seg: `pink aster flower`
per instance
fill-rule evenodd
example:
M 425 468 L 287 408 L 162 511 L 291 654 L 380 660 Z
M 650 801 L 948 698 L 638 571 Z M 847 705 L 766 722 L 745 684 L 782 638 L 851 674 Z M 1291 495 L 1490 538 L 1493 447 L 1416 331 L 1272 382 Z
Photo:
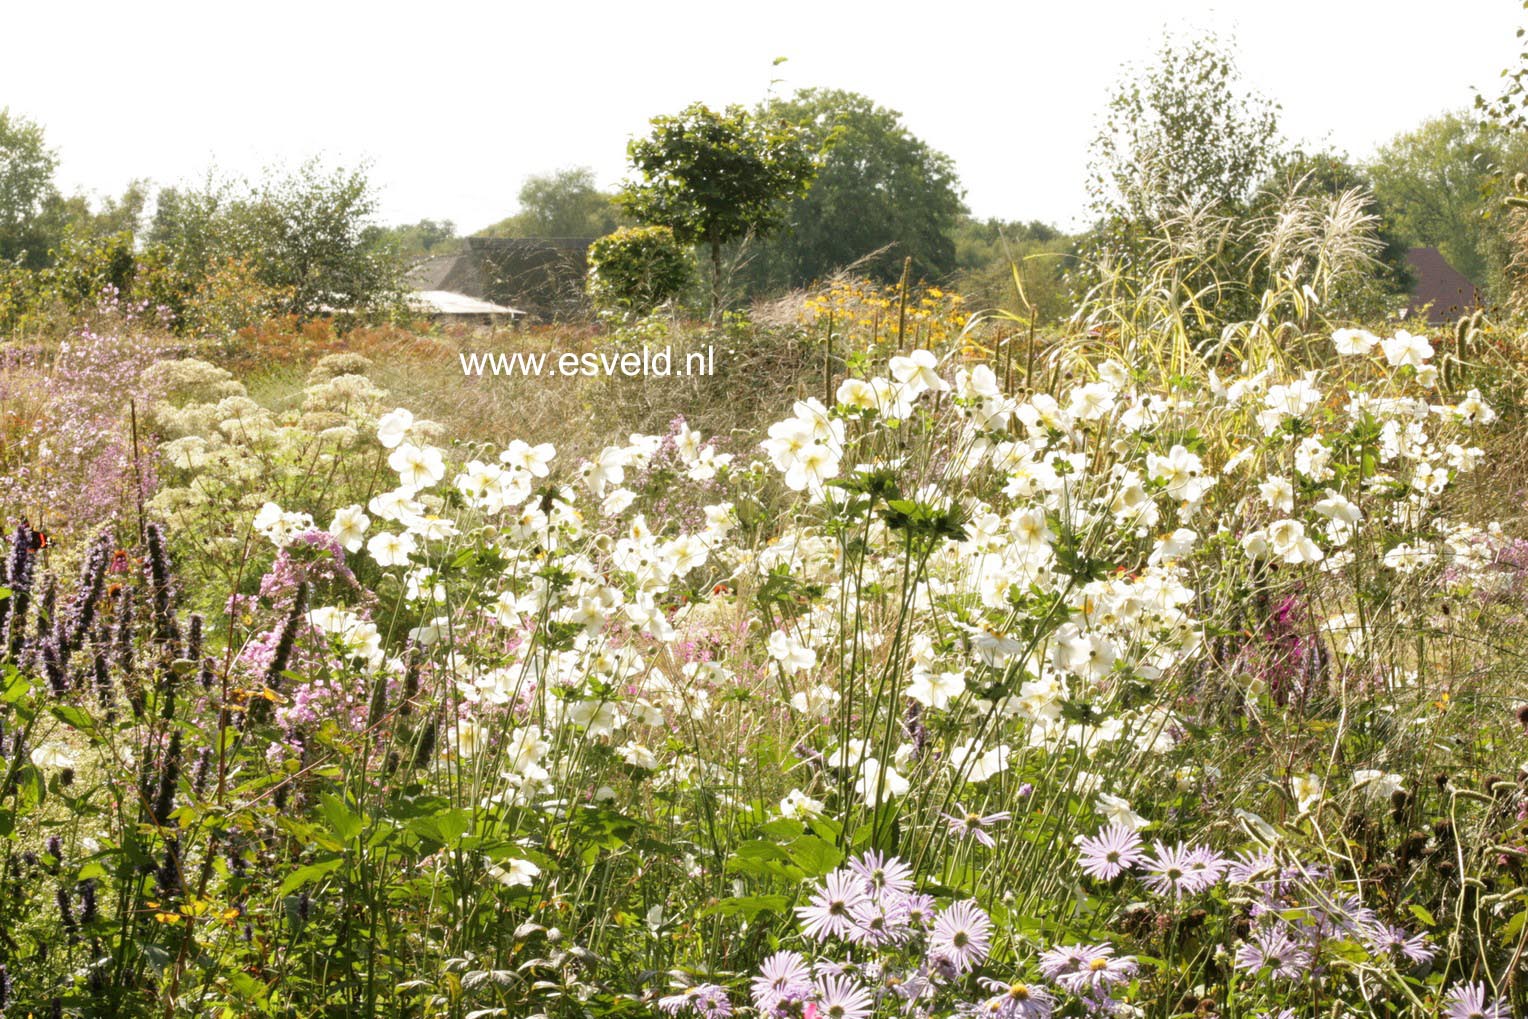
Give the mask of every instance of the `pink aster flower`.
M 1509 1019 L 1508 1007 L 1504 999 L 1487 1000 L 1488 991 L 1484 983 L 1477 982 L 1471 984 L 1455 986 L 1447 995 L 1448 1009 L 1445 1014 L 1445 1019 Z
M 681 993 L 661 998 L 658 1003 L 659 1009 L 667 1014 L 676 1016 L 687 1014 L 699 1016 L 703 1019 L 723 1019 L 732 1015 L 732 1009 L 724 988 L 714 984 L 701 984 L 686 989 Z
M 1042 953 L 1040 961 L 1041 971 L 1044 976 L 1070 992 L 1081 995 L 1092 989 L 1105 989 L 1113 984 L 1126 981 L 1135 973 L 1138 963 L 1131 957 L 1115 957 L 1113 947 L 1107 944 L 1062 946 Z
M 1200 855 L 1201 849 L 1187 847 L 1181 842 L 1170 849 L 1159 841 L 1153 844 L 1154 856 L 1145 860 L 1147 886 L 1157 893 L 1175 898 L 1196 893 L 1212 885 L 1219 875 Z
M 979 982 L 984 989 L 991 993 L 991 997 L 979 1003 L 966 1006 L 967 1014 L 998 1019 L 1050 1019 L 1054 1006 L 1054 999 L 1044 988 L 1021 981 L 1006 982 L 982 977 Z
M 888 857 L 877 851 L 869 851 L 849 861 L 848 868 L 865 881 L 867 893 L 878 895 L 886 891 L 902 894 L 910 893 L 913 887 L 912 870 L 905 862 L 894 856 Z
M 816 1001 L 816 1015 L 822 1019 L 868 1019 L 874 1006 L 873 999 L 864 986 L 848 976 L 828 976 L 820 981 Z
M 848 937 L 854 932 L 853 912 L 855 908 L 868 900 L 863 878 L 851 871 L 840 869 L 827 875 L 822 886 L 813 895 L 808 905 L 796 908 L 796 915 L 803 925 L 803 933 L 820 941 L 833 936 Z
M 957 815 L 941 814 L 948 824 L 951 834 L 958 838 L 969 836 L 987 848 L 994 848 L 995 840 L 985 829 L 991 826 L 1011 819 L 1011 812 L 1001 811 L 987 815 L 981 815 L 974 811 L 967 811 L 963 805 L 957 804 Z
M 929 944 L 931 954 L 946 959 L 957 972 L 966 972 L 984 960 L 990 950 L 991 921 L 987 914 L 972 900 L 961 900 L 940 911 L 935 921 Z
M 801 955 L 792 951 L 779 951 L 767 958 L 761 966 L 758 974 L 751 983 L 751 995 L 756 1007 L 764 1012 L 773 1011 L 776 1005 L 785 1000 L 802 1000 L 810 995 L 812 988 L 811 972 Z
M 1092 838 L 1079 838 L 1078 845 L 1080 855 L 1079 864 L 1084 873 L 1101 880 L 1110 880 L 1139 863 L 1145 858 L 1141 850 L 1142 843 L 1138 834 L 1132 829 L 1116 822 L 1110 824 Z

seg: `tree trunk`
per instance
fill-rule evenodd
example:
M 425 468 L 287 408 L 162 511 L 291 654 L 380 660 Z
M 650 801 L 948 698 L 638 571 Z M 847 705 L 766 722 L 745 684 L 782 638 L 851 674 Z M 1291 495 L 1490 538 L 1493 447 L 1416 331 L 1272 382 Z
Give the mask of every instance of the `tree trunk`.
M 721 252 L 720 239 L 712 238 L 710 242 L 710 248 L 712 272 L 711 317 L 713 323 L 719 319 L 722 309 Z

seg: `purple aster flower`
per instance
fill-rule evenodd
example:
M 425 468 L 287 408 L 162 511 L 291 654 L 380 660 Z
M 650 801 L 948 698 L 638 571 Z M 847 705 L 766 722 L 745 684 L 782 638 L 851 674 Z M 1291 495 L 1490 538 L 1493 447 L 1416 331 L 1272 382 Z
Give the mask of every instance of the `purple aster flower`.
M 1158 841 L 1153 844 L 1155 856 L 1144 861 L 1147 872 L 1145 882 L 1150 889 L 1158 893 L 1176 898 L 1199 891 L 1202 887 L 1203 871 L 1196 858 L 1197 849 L 1189 849 L 1181 842 L 1170 849 Z
M 802 923 L 801 932 L 822 942 L 833 936 L 847 937 L 854 932 L 854 908 L 870 898 L 865 893 L 865 880 L 850 871 L 840 868 L 826 877 L 808 905 L 796 907 L 796 916 Z
M 929 944 L 931 954 L 948 960 L 957 973 L 966 972 L 985 959 L 990 949 L 991 921 L 987 914 L 972 900 L 961 900 L 940 911 L 935 921 Z
M 910 893 L 913 888 L 911 867 L 897 857 L 887 857 L 877 851 L 871 851 L 849 861 L 848 868 L 866 882 L 866 892 L 878 895 L 887 891 L 903 894 Z
M 1079 838 L 1078 845 L 1080 856 L 1079 863 L 1084 873 L 1102 880 L 1110 880 L 1144 860 L 1139 836 L 1133 829 L 1118 823 L 1111 823 L 1092 838 Z
M 1265 928 L 1239 947 L 1235 959 L 1236 968 L 1255 973 L 1267 967 L 1275 977 L 1293 979 L 1305 973 L 1310 965 L 1312 957 L 1285 930 L 1278 928 Z
M 724 988 L 714 984 L 701 984 L 686 989 L 681 993 L 661 998 L 658 1003 L 659 1009 L 671 1015 L 693 1014 L 708 1019 L 722 1019 L 732 1015 L 732 1009 Z
M 802 956 L 792 951 L 779 951 L 767 958 L 760 967 L 759 974 L 752 980 L 751 991 L 753 1002 L 762 1011 L 769 1011 L 783 1000 L 802 1000 L 811 992 L 811 974 Z
M 1264 850 L 1242 851 L 1226 868 L 1226 877 L 1232 883 L 1250 885 L 1267 894 L 1275 894 L 1278 884 L 1279 868 L 1272 854 Z
M 1483 983 L 1477 982 L 1471 984 L 1454 986 L 1447 996 L 1448 1009 L 1445 1014 L 1445 1019 L 1509 1019 L 1509 1012 L 1506 1002 L 1502 999 L 1487 1000 L 1488 990 Z
M 994 847 L 995 841 L 985 828 L 1011 819 L 1011 812 L 1002 811 L 987 815 L 981 815 L 973 811 L 967 811 L 963 805 L 957 804 L 957 815 L 944 814 L 940 815 L 947 821 L 951 834 L 958 838 L 969 836 L 987 848 Z
M 922 967 L 910 974 L 888 974 L 883 977 L 881 983 L 885 990 L 903 1001 L 913 1002 L 923 997 L 932 987 L 927 967 Z
M 979 982 L 985 990 L 992 992 L 992 996 L 979 1003 L 963 1005 L 963 1014 L 1001 1019 L 1049 1019 L 1054 1007 L 1054 999 L 1045 989 L 1022 981 L 1005 982 L 982 977 Z
M 912 894 L 902 897 L 902 903 L 906 910 L 906 922 L 911 927 L 926 927 L 932 920 L 935 910 L 935 903 L 932 896 L 924 894 Z
M 1079 995 L 1091 988 L 1104 988 L 1129 979 L 1138 967 L 1133 957 L 1115 957 L 1113 947 L 1107 944 L 1062 946 L 1042 953 L 1040 961 L 1042 974 L 1065 989 Z
M 873 1009 L 873 999 L 864 986 L 848 976 L 829 976 L 820 981 L 816 998 L 816 1015 L 822 1019 L 868 1019 Z
M 1320 919 L 1334 928 L 1361 938 L 1365 937 L 1371 929 L 1380 925 L 1378 915 L 1373 909 L 1363 905 L 1362 900 L 1357 896 L 1349 896 L 1340 903 L 1335 912 L 1329 913 L 1322 911 Z
M 1198 890 L 1204 890 L 1218 883 L 1230 865 L 1229 861 L 1221 854 L 1207 847 L 1199 846 L 1191 851 L 1189 859 L 1191 874 L 1195 876 Z
M 1365 928 L 1364 939 L 1373 953 L 1379 955 L 1395 953 L 1418 965 L 1430 963 L 1436 955 L 1425 934 L 1411 935 L 1400 927 L 1378 923 Z
M 848 939 L 857 943 L 877 945 L 884 944 L 899 944 L 908 940 L 912 933 L 908 924 L 908 910 L 905 896 L 892 894 L 879 896 L 856 905 L 851 912 L 855 929 Z

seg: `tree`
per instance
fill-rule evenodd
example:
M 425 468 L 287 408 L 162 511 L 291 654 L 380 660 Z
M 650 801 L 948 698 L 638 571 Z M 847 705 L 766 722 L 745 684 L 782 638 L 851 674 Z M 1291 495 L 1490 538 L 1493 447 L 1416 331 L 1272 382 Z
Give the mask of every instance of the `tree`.
M 960 293 L 979 308 L 1004 310 L 1026 319 L 1032 309 L 1038 321 L 1052 321 L 1063 317 L 1071 311 L 1065 284 L 1065 273 L 1074 267 L 1076 239 L 1041 221 L 1007 222 L 994 218 L 978 220 L 962 215 L 952 231 L 957 269 L 956 285 Z M 1021 296 L 1013 278 L 1017 268 L 1024 291 Z
M 1097 223 L 1080 248 L 1081 261 L 1071 280 L 1081 300 L 1107 293 L 1115 315 L 1121 298 L 1158 303 L 1178 328 L 1214 333 L 1221 323 L 1254 315 L 1263 287 L 1248 271 L 1256 261 L 1257 232 L 1249 229 L 1254 196 L 1276 167 L 1280 148 L 1276 105 L 1243 85 L 1231 51 L 1211 35 L 1180 45 L 1166 37 L 1154 63 L 1128 73 L 1116 86 L 1093 144 L 1089 172 L 1089 204 Z
M 1528 141 L 1493 124 L 1458 112 L 1430 119 L 1380 148 L 1367 167 L 1377 197 L 1401 238 L 1411 246 L 1435 246 L 1454 267 L 1493 296 L 1504 296 L 1504 280 L 1510 253 L 1504 234 L 1507 225 L 1498 203 L 1506 178 L 1528 167 Z
M 676 115 L 653 118 L 651 136 L 630 141 L 627 156 L 640 178 L 625 185 L 618 200 L 640 223 L 669 226 L 682 242 L 700 244 L 709 250 L 711 269 L 711 301 L 713 315 L 722 307 L 722 245 L 750 236 L 765 237 L 783 222 L 787 201 L 805 193 L 814 173 L 813 159 L 799 129 L 787 123 L 770 120 L 735 105 L 719 113 L 697 102 Z
M 862 94 L 838 90 L 807 89 L 762 107 L 758 116 L 794 125 L 817 158 L 817 173 L 805 194 L 791 202 L 785 217 L 790 226 L 764 247 L 755 276 L 774 286 L 799 286 L 856 262 L 870 275 L 889 281 L 899 277 L 905 259 L 912 258 L 915 275 L 941 278 L 957 268 L 953 231 L 965 209 L 953 161 L 909 132 L 897 111 L 879 106 Z
M 278 303 L 268 312 L 311 316 L 328 307 L 364 312 L 387 308 L 402 292 L 402 263 L 395 250 L 371 224 L 377 197 L 362 169 L 326 171 L 312 160 L 291 174 L 268 176 L 257 183 L 223 180 L 210 172 L 202 185 L 162 191 L 149 233 L 149 247 L 156 265 L 178 280 L 188 293 L 199 292 L 210 278 L 233 266 L 265 295 L 279 295 Z
M 430 254 L 438 248 L 450 245 L 457 237 L 455 224 L 450 220 L 423 219 L 413 224 L 371 228 L 366 236 L 368 244 L 378 247 L 390 247 L 401 259 L 416 259 Z
M 613 232 L 620 224 L 620 211 L 614 195 L 598 188 L 593 169 L 586 167 L 578 167 L 527 177 L 518 194 L 520 212 L 479 232 L 481 237 L 597 238 Z
M 1180 48 L 1167 38 L 1154 64 L 1121 82 L 1113 96 L 1094 144 L 1090 169 L 1091 208 L 1101 219 L 1156 224 L 1185 206 L 1197 211 L 1233 208 L 1248 201 L 1274 167 L 1280 146 L 1276 104 L 1242 85 L 1232 52 L 1210 35 Z
M 0 259 L 15 261 L 19 259 L 28 267 L 39 267 L 46 264 L 49 249 L 56 240 L 41 229 L 41 218 L 49 203 L 57 198 L 54 176 L 57 161 L 55 153 L 46 147 L 43 129 L 32 120 L 11 113 L 8 108 L 0 108 Z
M 1519 52 L 1516 66 L 1503 69 L 1499 74 L 1504 83 L 1495 97 L 1489 97 L 1477 91 L 1473 105 L 1489 120 L 1507 131 L 1520 133 L 1528 129 L 1528 45 L 1524 45 Z M 1522 43 L 1528 42 L 1528 24 L 1516 28 L 1515 37 Z M 1528 13 L 1528 0 L 1522 0 L 1522 9 Z

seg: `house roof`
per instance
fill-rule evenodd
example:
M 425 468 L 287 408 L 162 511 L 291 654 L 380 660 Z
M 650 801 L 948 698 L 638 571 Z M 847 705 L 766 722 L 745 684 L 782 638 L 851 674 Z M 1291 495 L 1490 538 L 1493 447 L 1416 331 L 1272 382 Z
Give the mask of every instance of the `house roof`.
M 541 318 L 583 310 L 589 238 L 497 238 L 465 237 L 457 250 L 426 257 L 415 264 L 406 275 L 407 284 L 416 291 L 447 291 L 486 301 L 515 306 Z
M 1408 316 L 1420 314 L 1424 307 L 1428 307 L 1427 320 L 1432 324 L 1452 322 L 1480 304 L 1479 288 L 1451 265 L 1436 248 L 1431 246 L 1410 248 L 1405 256 L 1417 280 L 1407 310 Z
M 478 299 L 464 294 L 441 290 L 427 290 L 412 292 L 407 298 L 410 308 L 429 314 L 440 315 L 503 315 L 512 317 L 524 315 L 522 310 Z

